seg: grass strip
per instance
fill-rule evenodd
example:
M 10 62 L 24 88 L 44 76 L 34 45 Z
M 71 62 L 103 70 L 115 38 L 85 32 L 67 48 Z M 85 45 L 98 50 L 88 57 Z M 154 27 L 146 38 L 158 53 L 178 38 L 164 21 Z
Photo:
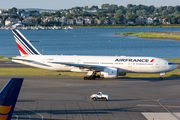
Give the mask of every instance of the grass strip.
M 134 32 L 128 32 L 124 33 L 114 33 L 117 34 L 125 36 L 138 36 L 138 38 L 148 38 L 163 39 L 171 39 L 180 40 L 180 35 L 162 34 L 155 33 L 141 32 L 138 33 Z
M 19 67 L 21 68 L 5 67 L 0 67 L 0 76 L 59 76 L 59 73 L 61 73 L 61 76 L 69 76 L 69 77 L 73 76 L 71 77 L 76 76 L 84 76 L 87 74 L 85 73 L 66 72 L 60 72 L 47 70 L 38 68 L 23 68 Z

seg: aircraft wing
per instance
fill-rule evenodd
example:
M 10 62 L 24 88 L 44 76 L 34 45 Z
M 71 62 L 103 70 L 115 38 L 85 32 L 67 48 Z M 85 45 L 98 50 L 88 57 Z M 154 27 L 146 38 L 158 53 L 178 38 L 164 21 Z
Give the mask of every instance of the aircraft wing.
M 77 67 L 90 69 L 97 70 L 102 70 L 106 67 L 104 66 L 93 65 L 81 64 L 71 63 L 57 62 L 50 62 L 52 63 L 65 65 L 69 66 L 73 66 Z

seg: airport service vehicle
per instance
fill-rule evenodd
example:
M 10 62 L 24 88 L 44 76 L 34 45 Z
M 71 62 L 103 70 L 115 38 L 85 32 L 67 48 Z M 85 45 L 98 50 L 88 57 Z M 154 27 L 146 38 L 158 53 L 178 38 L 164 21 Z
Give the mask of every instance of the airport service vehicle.
M 160 58 L 152 57 L 140 57 L 128 56 L 130 57 L 124 56 L 88 56 L 66 55 L 43 55 L 23 36 L 19 30 L 15 29 L 12 30 L 14 36 L 21 55 L 13 58 L 12 61 L 15 62 L 35 67 L 49 70 L 58 71 L 65 71 L 80 72 L 84 72 L 88 74 L 84 78 L 84 80 L 94 80 L 97 78 L 97 74 L 103 75 L 105 79 L 106 78 L 118 78 L 118 76 L 123 76 L 127 74 L 125 73 L 160 73 L 160 77 L 159 79 L 161 80 L 163 75 L 167 72 L 171 71 L 177 68 L 172 62 Z
M 105 101 L 109 100 L 109 95 L 105 94 L 101 93 L 103 92 L 98 92 L 97 94 L 93 94 L 89 97 L 95 101 L 99 99 L 101 99 Z

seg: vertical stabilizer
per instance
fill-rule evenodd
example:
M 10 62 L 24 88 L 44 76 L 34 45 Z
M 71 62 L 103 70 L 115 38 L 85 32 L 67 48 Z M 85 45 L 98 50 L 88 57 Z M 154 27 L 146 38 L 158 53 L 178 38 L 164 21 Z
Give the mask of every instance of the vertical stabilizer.
M 0 120 L 11 120 L 12 114 L 14 110 L 15 105 L 20 91 L 22 84 L 24 78 L 13 78 L 9 80 L 9 81 L 1 91 L 0 94 Z
M 20 52 L 21 56 L 34 55 L 41 55 L 35 47 L 27 40 L 19 30 L 15 29 L 12 30 L 12 31 L 16 42 Z

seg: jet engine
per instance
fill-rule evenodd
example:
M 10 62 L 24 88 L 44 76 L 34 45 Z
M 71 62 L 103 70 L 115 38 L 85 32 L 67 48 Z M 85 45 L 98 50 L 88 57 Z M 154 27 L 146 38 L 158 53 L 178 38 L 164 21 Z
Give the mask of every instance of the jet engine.
M 101 72 L 101 75 L 104 75 L 104 78 L 117 78 L 118 77 L 119 69 L 117 68 L 104 68 L 104 71 Z

